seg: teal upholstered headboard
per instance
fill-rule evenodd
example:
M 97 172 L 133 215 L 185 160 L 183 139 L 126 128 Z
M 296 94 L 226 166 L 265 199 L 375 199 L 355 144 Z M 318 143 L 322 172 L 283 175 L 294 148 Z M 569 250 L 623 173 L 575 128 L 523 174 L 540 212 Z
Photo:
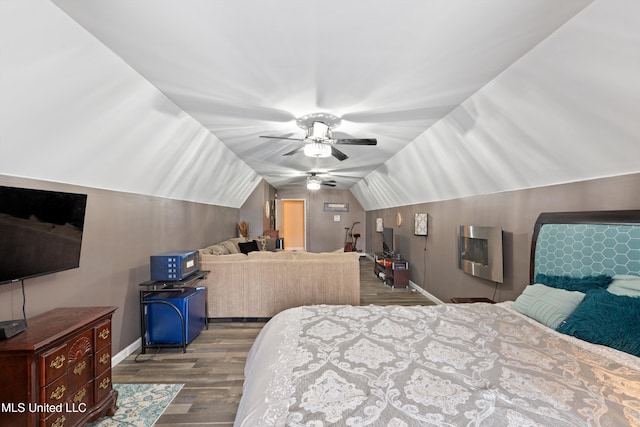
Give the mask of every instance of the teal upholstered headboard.
M 536 222 L 532 242 L 530 277 L 532 281 L 536 274 L 580 276 L 600 274 L 614 275 L 619 274 L 629 274 L 640 275 L 640 209 L 631 211 L 614 211 L 547 213 L 541 214 Z

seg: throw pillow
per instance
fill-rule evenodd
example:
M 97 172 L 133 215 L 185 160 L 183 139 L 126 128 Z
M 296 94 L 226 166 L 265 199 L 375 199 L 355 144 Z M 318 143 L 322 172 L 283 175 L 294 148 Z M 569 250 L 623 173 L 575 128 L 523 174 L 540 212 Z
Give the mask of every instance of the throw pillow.
M 254 240 L 247 242 L 239 242 L 238 245 L 241 252 L 242 253 L 246 255 L 250 252 L 257 251 L 259 251 L 258 243 Z
M 513 309 L 555 330 L 578 306 L 586 295 L 580 292 L 554 288 L 541 284 L 534 284 L 526 287 L 521 295 L 517 298 L 512 306 Z
M 613 280 L 607 289 L 607 291 L 617 295 L 640 296 L 640 276 L 630 275 L 613 275 Z
M 611 283 L 612 277 L 605 275 L 599 275 L 579 277 L 546 275 L 539 273 L 536 274 L 534 283 L 539 283 L 556 288 L 574 291 L 586 292 L 590 290 L 601 288 L 606 288 Z
M 228 240 L 220 243 L 220 245 L 224 247 L 228 252 L 229 254 L 233 254 L 240 253 L 239 248 L 237 244 L 230 240 Z
M 582 302 L 570 316 L 556 328 L 558 332 L 564 333 L 595 344 L 605 345 L 615 349 L 635 355 L 640 357 L 640 302 L 640 297 L 619 296 L 602 289 L 589 291 Z

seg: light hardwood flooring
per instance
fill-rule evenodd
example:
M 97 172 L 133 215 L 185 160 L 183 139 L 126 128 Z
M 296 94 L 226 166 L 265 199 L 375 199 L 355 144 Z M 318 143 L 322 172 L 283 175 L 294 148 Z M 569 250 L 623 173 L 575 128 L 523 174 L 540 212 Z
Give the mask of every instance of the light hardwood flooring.
M 244 366 L 247 354 L 253 342 L 263 326 L 265 322 L 212 322 L 187 348 L 187 352 L 183 354 L 181 349 L 162 349 L 158 352 L 154 349 L 148 349 L 147 354 L 131 355 L 113 369 L 113 383 L 184 383 L 185 385 L 158 421 L 155 426 L 177 426 L 181 427 L 198 426 L 232 426 L 242 392 Z M 393 289 L 385 285 L 373 275 L 373 260 L 361 256 L 360 261 L 361 295 L 361 305 L 433 305 L 431 301 L 419 293 L 408 289 L 397 288 Z

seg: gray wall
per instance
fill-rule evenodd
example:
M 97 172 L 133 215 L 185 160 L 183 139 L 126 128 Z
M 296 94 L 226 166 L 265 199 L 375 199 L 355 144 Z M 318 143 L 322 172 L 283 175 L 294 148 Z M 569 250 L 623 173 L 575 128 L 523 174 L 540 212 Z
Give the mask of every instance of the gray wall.
M 352 226 L 354 222 L 361 222 L 354 227 L 353 232 L 362 234 L 356 246 L 363 251 L 366 246 L 365 230 L 366 224 L 366 218 L 365 211 L 350 191 L 323 188 L 319 190 L 312 191 L 301 188 L 299 189 L 286 189 L 278 191 L 278 199 L 306 199 L 307 231 L 307 251 L 314 252 L 323 252 L 336 250 L 344 246 L 345 236 L 345 228 Z M 349 203 L 349 212 L 332 212 L 324 211 L 324 203 Z M 334 221 L 335 214 L 340 216 L 340 221 Z
M 411 262 L 411 280 L 441 300 L 447 302 L 453 297 L 495 297 L 498 301 L 512 300 L 519 295 L 528 282 L 531 238 L 533 226 L 538 215 L 543 212 L 565 211 L 640 209 L 640 174 L 622 176 L 515 191 L 372 211 L 367 212 L 367 235 L 370 237 L 367 252 L 381 251 L 380 234 L 375 232 L 375 218 L 382 217 L 386 226 L 393 226 L 397 251 Z M 476 278 L 463 273 L 457 266 L 457 226 L 464 224 L 502 227 L 504 234 L 504 283 L 497 286 L 492 282 Z M 427 238 L 413 235 L 413 217 L 415 212 L 429 213 L 429 234 Z M 395 226 L 395 212 L 400 212 L 403 217 L 403 223 L 400 228 Z
M 149 280 L 149 255 L 172 250 L 197 249 L 234 236 L 239 215 L 239 209 L 117 192 L 11 177 L 0 175 L 0 185 L 84 193 L 88 195 L 87 207 L 80 264 L 80 268 L 25 280 L 27 318 L 57 307 L 68 306 L 117 306 L 113 324 L 114 352 L 118 352 L 140 337 L 139 316 L 139 283 Z M 19 284 L 0 285 L 0 320 L 22 318 L 22 292 Z
M 250 236 L 254 237 L 262 234 L 264 230 L 269 230 L 269 219 L 265 214 L 265 202 L 275 200 L 276 190 L 263 179 L 249 196 L 240 209 L 240 221 L 247 221 L 249 225 Z
M 552 211 L 640 209 L 640 174 L 626 176 L 553 186 L 365 212 L 349 191 L 325 189 L 315 192 L 300 190 L 278 191 L 278 198 L 307 199 L 308 229 L 308 250 L 316 252 L 329 251 L 343 246 L 345 228 L 360 220 L 355 230 L 363 235 L 357 246 L 369 252 L 380 251 L 380 236 L 375 231 L 375 218 L 382 217 L 386 226 L 394 226 L 396 249 L 411 262 L 411 280 L 445 302 L 455 296 L 494 296 L 495 285 L 491 282 L 471 277 L 458 270 L 456 262 L 456 227 L 460 224 L 499 226 L 505 231 L 505 282 L 497 287 L 496 300 L 513 300 L 527 284 L 532 226 L 539 213 Z M 169 250 L 198 248 L 235 236 L 240 214 L 238 209 L 33 180 L 10 177 L 0 175 L 0 185 L 78 192 L 89 194 L 80 268 L 25 281 L 27 317 L 61 306 L 112 305 L 119 307 L 114 318 L 114 351 L 119 351 L 139 338 L 139 283 L 149 279 L 149 255 Z M 21 318 L 22 297 L 19 284 L 0 286 L 0 320 Z M 413 215 L 416 211 L 429 213 L 429 237 L 413 236 Z M 242 211 L 260 209 L 251 215 L 262 216 L 264 197 L 272 197 L 270 186 L 266 186 L 255 195 L 259 201 L 251 202 Z M 326 203 L 349 203 L 350 211 L 339 213 L 341 221 L 333 222 L 333 212 L 325 212 L 322 205 Z M 403 226 L 395 227 L 395 212 L 402 212 Z

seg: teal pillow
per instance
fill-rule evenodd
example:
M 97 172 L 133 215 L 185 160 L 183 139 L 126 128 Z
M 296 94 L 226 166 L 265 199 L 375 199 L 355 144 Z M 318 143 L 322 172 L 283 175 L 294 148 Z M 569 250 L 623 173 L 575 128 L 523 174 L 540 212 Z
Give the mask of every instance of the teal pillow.
M 512 308 L 517 311 L 555 330 L 578 306 L 582 301 L 585 295 L 584 293 L 554 288 L 541 284 L 534 284 L 526 287 L 523 292 L 515 301 Z
M 556 288 L 574 291 L 586 292 L 594 289 L 605 288 L 612 282 L 612 277 L 605 275 L 597 275 L 578 277 L 573 277 L 566 275 L 561 276 L 549 275 L 538 273 L 535 277 L 534 283 L 541 283 Z
M 558 332 L 574 336 L 588 342 L 604 345 L 640 357 L 640 297 L 620 296 L 601 289 L 588 292 L 582 302 L 570 316 L 556 328 Z

